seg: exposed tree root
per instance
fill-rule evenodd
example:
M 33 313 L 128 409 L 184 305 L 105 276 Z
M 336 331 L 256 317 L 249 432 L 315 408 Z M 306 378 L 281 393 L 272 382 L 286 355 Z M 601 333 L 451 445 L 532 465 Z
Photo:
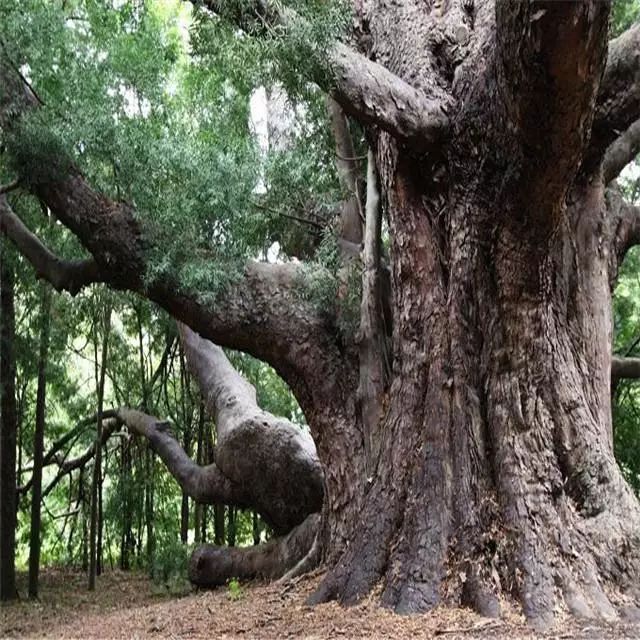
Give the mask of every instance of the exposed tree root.
M 287 535 L 256 546 L 239 548 L 204 545 L 197 548 L 192 555 L 189 570 L 189 577 L 192 583 L 202 587 L 213 587 L 223 585 L 233 578 L 241 580 L 262 579 L 277 579 L 306 560 L 316 540 L 320 522 L 320 514 L 311 514 L 304 522 L 296 527 Z

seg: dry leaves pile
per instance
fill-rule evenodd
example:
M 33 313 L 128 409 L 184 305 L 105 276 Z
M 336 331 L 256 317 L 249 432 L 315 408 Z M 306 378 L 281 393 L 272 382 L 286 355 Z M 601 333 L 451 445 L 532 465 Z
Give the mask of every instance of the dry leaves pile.
M 434 638 L 471 640 L 481 638 L 531 639 L 540 637 L 527 628 L 518 614 L 509 611 L 503 620 L 486 620 L 466 610 L 441 608 L 422 616 L 398 616 L 378 607 L 374 596 L 355 607 L 345 609 L 334 603 L 313 608 L 305 606 L 305 599 L 320 579 L 319 575 L 307 577 L 290 584 L 250 585 L 232 593 L 227 589 L 207 592 L 196 592 L 179 599 L 163 593 L 142 574 L 111 571 L 100 577 L 96 592 L 87 593 L 85 575 L 67 570 L 46 570 L 42 575 L 41 602 L 20 602 L 4 607 L 0 613 L 0 638 L 155 638 L 316 638 L 320 639 L 351 638 Z M 623 624 L 604 626 L 573 622 L 566 622 L 544 638 L 640 638 L 640 628 Z

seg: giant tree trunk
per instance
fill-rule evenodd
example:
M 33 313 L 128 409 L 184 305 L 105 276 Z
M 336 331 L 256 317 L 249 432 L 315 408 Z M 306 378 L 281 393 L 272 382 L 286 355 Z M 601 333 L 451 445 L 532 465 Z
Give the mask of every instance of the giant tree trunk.
M 375 145 L 382 195 L 390 226 L 394 298 L 393 371 L 377 469 L 349 548 L 336 562 L 311 601 L 356 602 L 382 581 L 382 602 L 400 612 L 425 611 L 441 601 L 466 603 L 486 614 L 497 615 L 500 594 L 515 596 L 534 625 L 548 626 L 560 605 L 577 615 L 613 618 L 621 608 L 632 608 L 640 578 L 640 508 L 613 457 L 610 397 L 611 332 L 610 292 L 616 224 L 604 204 L 604 185 L 598 172 L 577 172 L 585 142 L 580 104 L 593 99 L 586 82 L 577 93 L 568 85 L 573 55 L 590 65 L 600 54 L 596 47 L 586 52 L 549 52 L 550 76 L 538 77 L 498 109 L 494 94 L 503 74 L 518 72 L 494 62 L 469 100 L 445 157 L 411 155 L 387 134 L 378 134 Z M 570 20 L 560 28 L 564 36 L 572 30 L 594 40 L 602 37 L 602 24 L 575 3 L 544 3 L 544 10 L 531 21 L 550 34 L 554 21 Z M 399 74 L 424 72 L 389 39 L 390 15 L 371 19 L 377 55 Z M 412 29 L 402 20 L 417 19 L 412 10 L 396 10 L 397 36 L 408 48 L 426 19 Z M 550 105 L 528 104 L 537 88 L 536 96 L 563 95 Z M 504 3 L 497 6 L 497 20 L 519 20 Z M 512 109 L 518 110 L 513 130 L 504 130 Z M 536 131 L 527 131 L 528 118 L 535 119 Z
M 566 229 L 541 244 L 535 229 L 495 227 L 482 232 L 477 223 L 490 213 L 470 195 L 456 200 L 466 218 L 456 220 L 442 243 L 435 236 L 428 209 L 403 206 L 393 218 L 395 251 L 401 251 L 394 271 L 396 290 L 395 378 L 392 384 L 378 471 L 352 546 L 322 586 L 317 598 L 336 597 L 347 603 L 357 600 L 383 579 L 383 602 L 400 611 L 424 611 L 444 598 L 463 599 L 486 613 L 497 613 L 497 597 L 502 590 L 519 596 L 528 616 L 543 623 L 553 616 L 556 587 L 573 613 L 611 616 L 615 614 L 605 590 L 610 585 L 635 587 L 638 577 L 640 511 L 613 458 L 609 389 L 611 332 L 608 241 L 602 234 L 604 209 L 601 184 L 575 191 L 576 202 L 568 213 Z M 416 181 L 394 174 L 405 195 L 419 192 Z M 436 257 L 443 254 L 449 257 L 445 266 Z

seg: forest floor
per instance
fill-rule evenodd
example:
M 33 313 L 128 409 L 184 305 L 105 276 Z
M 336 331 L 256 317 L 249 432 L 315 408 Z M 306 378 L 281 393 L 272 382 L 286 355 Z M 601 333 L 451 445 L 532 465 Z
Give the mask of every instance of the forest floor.
M 184 638 L 303 638 L 334 639 L 365 638 L 435 638 L 472 640 L 481 638 L 519 640 L 539 638 L 572 638 L 607 639 L 640 638 L 640 627 L 624 624 L 603 626 L 585 622 L 564 621 L 552 632 L 543 636 L 533 633 L 518 614 L 509 612 L 500 620 L 484 619 L 467 610 L 439 608 L 424 616 L 397 616 L 379 607 L 372 598 L 355 607 L 345 609 L 334 603 L 312 608 L 305 606 L 305 599 L 317 584 L 319 576 L 306 577 L 292 584 L 249 585 L 234 589 L 193 592 L 182 597 L 169 594 L 165 588 L 153 584 L 145 574 L 110 571 L 99 577 L 96 592 L 86 592 L 85 574 L 61 569 L 48 569 L 43 572 L 40 602 L 23 601 L 3 607 L 0 611 L 0 638 L 76 638 L 80 639 L 133 638 L 173 639 Z

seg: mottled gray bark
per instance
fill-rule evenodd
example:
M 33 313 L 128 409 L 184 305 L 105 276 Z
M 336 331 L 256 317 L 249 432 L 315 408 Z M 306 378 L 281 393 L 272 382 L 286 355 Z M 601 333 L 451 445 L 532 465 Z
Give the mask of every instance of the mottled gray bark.
M 217 431 L 217 443 L 215 453 L 215 463 L 222 473 L 234 483 L 246 486 L 251 495 L 251 506 L 267 517 L 267 521 L 278 532 L 285 533 L 298 524 L 309 514 L 321 509 L 323 490 L 323 474 L 311 434 L 283 418 L 278 418 L 260 409 L 257 404 L 255 389 L 231 365 L 221 348 L 202 338 L 185 325 L 180 325 L 179 329 L 187 363 L 202 391 L 205 403 L 215 422 Z

